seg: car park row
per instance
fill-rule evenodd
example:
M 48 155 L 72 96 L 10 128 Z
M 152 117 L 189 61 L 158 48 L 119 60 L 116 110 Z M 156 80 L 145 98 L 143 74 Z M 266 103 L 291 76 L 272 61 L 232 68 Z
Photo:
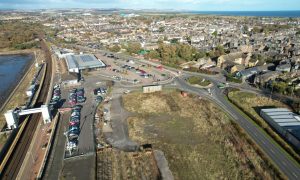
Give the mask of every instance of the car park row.
M 68 143 L 67 141 L 66 149 L 70 151 L 76 149 L 78 145 L 78 139 L 80 132 L 80 125 L 81 113 L 82 105 L 76 104 L 79 103 L 83 103 L 86 101 L 86 97 L 84 95 L 84 88 L 75 88 L 69 91 L 69 99 L 68 103 L 72 106 L 71 111 L 71 115 L 69 119 L 69 126 L 66 136 L 67 134 Z
M 61 97 L 61 92 L 60 87 L 59 85 L 55 85 L 53 89 L 53 92 L 52 99 L 51 99 L 49 104 L 50 110 L 54 110 L 56 107 L 57 109 L 60 103 Z
M 71 115 L 69 119 L 69 127 L 67 135 L 68 135 L 67 149 L 68 150 L 72 150 L 76 148 L 77 148 L 78 143 L 78 139 L 80 132 L 80 126 L 81 110 L 82 106 L 80 105 L 77 105 L 73 106 L 71 111 Z

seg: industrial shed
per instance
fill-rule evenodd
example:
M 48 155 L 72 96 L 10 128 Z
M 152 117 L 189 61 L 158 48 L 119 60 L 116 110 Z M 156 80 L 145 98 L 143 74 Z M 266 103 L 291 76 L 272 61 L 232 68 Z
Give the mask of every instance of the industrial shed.
M 95 69 L 107 67 L 106 66 L 101 60 L 96 58 L 94 55 L 90 54 L 83 54 L 79 55 L 70 55 L 66 56 L 66 62 L 68 69 L 69 72 L 74 72 L 78 73 L 82 70 L 87 69 L 92 70 L 90 69 Z
M 295 146 L 299 151 L 300 147 L 300 116 L 296 114 L 285 108 L 272 108 L 270 109 L 262 109 L 260 112 L 261 117 L 270 125 L 282 136 L 290 143 Z

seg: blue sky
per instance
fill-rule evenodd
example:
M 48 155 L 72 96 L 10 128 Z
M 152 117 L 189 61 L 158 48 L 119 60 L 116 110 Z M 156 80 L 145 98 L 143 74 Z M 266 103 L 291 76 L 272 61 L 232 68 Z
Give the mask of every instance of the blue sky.
M 29 9 L 52 8 L 119 8 L 142 9 L 164 9 L 187 10 L 212 11 L 251 11 L 270 10 L 268 11 L 277 10 L 300 10 L 300 0 L 0 0 L 0 9 L 8 9 L 12 8 L 19 9 Z

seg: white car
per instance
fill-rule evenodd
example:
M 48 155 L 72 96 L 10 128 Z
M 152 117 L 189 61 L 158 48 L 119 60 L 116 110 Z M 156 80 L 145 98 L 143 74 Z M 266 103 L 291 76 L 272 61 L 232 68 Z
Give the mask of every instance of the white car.
M 126 90 L 125 89 L 124 94 L 126 94 L 130 93 L 130 90 Z

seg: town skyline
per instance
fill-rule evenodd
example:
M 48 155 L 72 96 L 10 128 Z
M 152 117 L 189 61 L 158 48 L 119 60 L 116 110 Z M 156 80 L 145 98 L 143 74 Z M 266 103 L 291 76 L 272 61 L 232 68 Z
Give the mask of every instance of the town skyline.
M 112 1 L 104 0 L 90 0 L 83 2 L 78 1 L 80 0 L 70 0 L 66 1 L 60 0 L 51 0 L 46 3 L 40 0 L 3 0 L 0 4 L 0 9 L 64 9 L 79 8 L 83 8 L 90 9 L 88 8 L 105 9 L 111 8 L 122 9 L 130 9 L 137 10 L 146 9 L 169 10 L 175 10 L 179 11 L 183 10 L 200 11 L 291 11 L 300 10 L 300 4 L 295 0 L 275 0 L 277 1 L 267 0 L 262 2 L 257 0 L 252 1 L 224 0 L 217 0 L 213 1 L 203 0 L 177 0 L 173 1 L 169 0 L 157 0 L 149 1 L 143 0 L 139 1 L 135 0 L 131 1 L 125 0 L 110 0 Z

